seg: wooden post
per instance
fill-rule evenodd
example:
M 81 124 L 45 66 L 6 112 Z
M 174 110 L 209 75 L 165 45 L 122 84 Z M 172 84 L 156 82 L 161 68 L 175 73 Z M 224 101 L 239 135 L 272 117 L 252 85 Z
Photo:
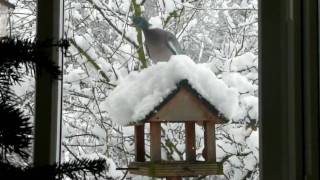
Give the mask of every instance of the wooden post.
M 204 136 L 205 148 L 203 154 L 207 162 L 216 162 L 216 149 L 215 144 L 216 146 L 215 139 L 215 123 L 212 121 L 206 121 L 204 124 Z
M 150 131 L 151 135 L 150 140 L 151 138 L 150 148 L 151 160 L 152 162 L 156 162 L 161 161 L 161 123 L 159 122 L 150 122 Z
M 138 125 L 134 126 L 135 140 L 135 161 L 138 162 L 144 162 L 145 160 L 145 147 L 144 130 L 144 124 L 140 125 Z
M 196 159 L 196 155 L 195 138 L 195 122 L 185 122 L 185 126 L 186 144 L 186 160 L 189 161 L 195 161 Z

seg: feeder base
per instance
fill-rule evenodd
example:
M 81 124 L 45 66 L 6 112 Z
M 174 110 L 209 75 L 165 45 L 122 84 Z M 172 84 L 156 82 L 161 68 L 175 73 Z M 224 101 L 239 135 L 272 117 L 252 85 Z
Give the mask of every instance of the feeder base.
M 209 162 L 197 161 L 193 162 L 181 161 L 162 161 L 160 162 L 134 162 L 130 163 L 128 168 L 130 173 L 133 174 L 152 177 L 175 177 L 179 176 L 184 177 L 193 177 L 201 175 L 223 175 L 223 167 L 221 163 L 214 162 L 214 163 Z

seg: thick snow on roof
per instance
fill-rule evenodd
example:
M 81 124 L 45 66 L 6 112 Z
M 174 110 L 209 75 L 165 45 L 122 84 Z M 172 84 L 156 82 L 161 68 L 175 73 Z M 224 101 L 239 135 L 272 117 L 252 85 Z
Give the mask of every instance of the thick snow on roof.
M 202 65 L 194 63 L 188 56 L 182 55 L 175 55 L 167 62 L 160 62 L 155 65 L 149 67 L 138 72 L 131 72 L 128 76 L 123 79 L 121 79 L 117 87 L 111 92 L 106 101 L 107 109 L 113 121 L 121 125 L 127 125 L 131 123 L 143 120 L 158 105 L 176 88 L 176 84 L 182 80 L 187 79 L 190 85 L 204 98 L 209 102 L 223 115 L 228 119 L 232 119 L 233 116 L 238 108 L 238 93 L 235 89 L 227 87 L 223 80 L 217 78 L 215 74 L 208 68 Z

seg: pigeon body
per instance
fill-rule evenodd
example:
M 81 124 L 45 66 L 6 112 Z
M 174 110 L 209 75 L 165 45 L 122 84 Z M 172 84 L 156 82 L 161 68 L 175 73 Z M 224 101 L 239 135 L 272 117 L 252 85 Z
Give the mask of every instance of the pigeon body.
M 149 56 L 152 60 L 157 62 L 160 61 L 167 61 L 170 59 L 171 55 L 182 54 L 182 51 L 180 46 L 177 40 L 173 34 L 169 32 L 159 28 L 150 28 L 150 25 L 144 18 L 140 17 L 133 17 L 133 23 L 143 31 L 145 38 L 145 45 Z

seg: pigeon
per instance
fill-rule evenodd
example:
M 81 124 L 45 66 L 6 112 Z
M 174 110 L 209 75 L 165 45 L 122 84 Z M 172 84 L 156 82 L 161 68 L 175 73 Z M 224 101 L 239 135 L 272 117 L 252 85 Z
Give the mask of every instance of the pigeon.
M 170 59 L 171 55 L 183 54 L 183 52 L 176 38 L 172 33 L 162 29 L 158 28 L 150 28 L 151 26 L 145 18 L 138 16 L 133 16 L 132 19 L 134 25 L 142 30 L 144 34 L 145 40 L 145 44 L 148 55 L 152 60 L 156 62 L 163 61 L 167 61 Z

